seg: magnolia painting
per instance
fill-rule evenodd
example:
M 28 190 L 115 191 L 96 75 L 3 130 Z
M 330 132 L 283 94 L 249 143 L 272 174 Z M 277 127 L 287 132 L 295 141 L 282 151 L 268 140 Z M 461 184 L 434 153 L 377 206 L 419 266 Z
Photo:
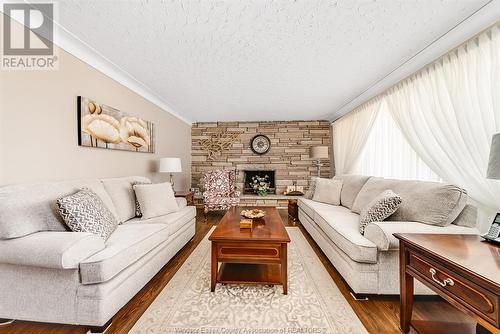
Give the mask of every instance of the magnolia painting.
M 130 116 L 121 111 L 87 98 L 79 96 L 78 98 L 79 146 L 81 146 L 134 151 L 139 152 L 154 153 L 154 125 L 150 122 L 134 116 Z

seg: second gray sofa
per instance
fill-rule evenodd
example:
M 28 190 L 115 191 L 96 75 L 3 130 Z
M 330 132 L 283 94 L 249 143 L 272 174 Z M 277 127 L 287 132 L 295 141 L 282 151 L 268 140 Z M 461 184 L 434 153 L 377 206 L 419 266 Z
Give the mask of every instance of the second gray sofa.
M 478 234 L 477 225 L 477 209 L 467 204 L 467 193 L 462 189 L 452 185 L 431 182 L 392 180 L 374 177 L 351 175 L 343 175 L 334 177 L 343 181 L 339 206 L 317 202 L 306 198 L 299 199 L 299 220 L 356 294 L 399 294 L 399 244 L 393 233 Z M 366 228 L 363 236 L 359 229 L 360 222 L 359 213 L 372 199 L 387 189 L 391 189 L 401 196 L 403 202 L 399 209 L 386 221 L 370 223 Z M 416 281 L 415 292 L 418 294 L 433 294 L 430 290 Z

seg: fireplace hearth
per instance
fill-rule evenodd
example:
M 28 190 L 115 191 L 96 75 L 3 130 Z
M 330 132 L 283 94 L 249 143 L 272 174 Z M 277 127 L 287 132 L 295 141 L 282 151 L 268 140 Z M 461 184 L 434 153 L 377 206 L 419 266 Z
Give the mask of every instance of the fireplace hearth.
M 253 180 L 251 179 L 255 176 L 265 177 L 266 175 L 269 176 L 270 188 L 268 193 L 271 194 L 276 194 L 275 175 L 275 171 L 273 170 L 244 170 L 244 189 L 243 193 L 246 194 L 255 194 L 255 192 L 252 186 Z

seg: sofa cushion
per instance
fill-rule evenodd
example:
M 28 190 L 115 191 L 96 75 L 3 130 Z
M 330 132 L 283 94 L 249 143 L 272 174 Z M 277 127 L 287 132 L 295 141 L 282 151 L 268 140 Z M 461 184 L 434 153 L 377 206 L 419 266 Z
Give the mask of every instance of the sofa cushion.
M 394 237 L 393 233 L 419 233 L 442 234 L 478 234 L 478 229 L 454 225 L 449 225 L 445 227 L 429 225 L 416 222 L 391 222 L 385 221 L 383 222 L 376 222 L 368 224 L 365 230 L 365 237 L 377 245 L 377 249 L 384 251 L 391 250 L 399 248 L 399 240 Z
M 468 227 L 475 228 L 477 227 L 478 219 L 478 211 L 477 207 L 473 206 L 474 205 L 467 204 L 457 218 L 453 222 L 455 225 Z
M 152 184 L 137 184 L 133 186 L 137 199 L 141 208 L 142 215 L 142 219 L 147 219 L 162 216 L 179 210 L 178 206 L 171 183 L 165 182 L 166 183 Z
M 72 181 L 66 181 L 50 183 L 12 185 L 0 188 L 0 239 L 6 239 L 20 237 L 33 233 L 41 231 L 68 231 L 66 226 L 60 215 L 56 204 L 56 200 L 61 197 L 71 194 L 83 188 L 88 188 L 98 195 L 115 217 L 117 217 L 116 211 L 110 197 L 99 180 L 74 180 Z
M 118 214 L 118 220 L 120 223 L 133 218 L 136 216 L 136 197 L 132 185 L 135 183 L 152 183 L 148 178 L 139 176 L 131 176 L 133 177 L 110 178 L 101 180 L 114 205 Z
M 311 201 L 313 200 L 303 199 L 301 208 L 308 207 L 307 210 L 314 211 L 314 215 L 313 220 L 318 226 L 331 240 L 338 247 L 350 258 L 354 261 L 364 263 L 377 263 L 377 246 L 359 233 L 359 215 L 342 206 L 337 206 Z
M 342 180 L 335 180 L 331 179 L 317 178 L 313 198 L 314 201 L 335 205 L 340 205 L 340 195 L 342 187 Z
M 56 201 L 61 215 L 68 227 L 74 232 L 89 232 L 99 236 L 106 241 L 119 223 L 97 194 L 88 189 L 78 191 L 74 194 L 62 197 Z
M 196 208 L 193 206 L 185 206 L 180 210 L 176 212 L 165 215 L 144 220 L 139 218 L 135 218 L 126 222 L 125 224 L 166 224 L 169 228 L 170 235 L 172 236 L 184 226 L 193 220 L 196 216 Z
M 0 263 L 58 269 L 77 269 L 80 262 L 105 248 L 104 240 L 100 237 L 91 233 L 79 232 L 37 232 L 24 237 L 0 241 Z
M 334 180 L 342 180 L 343 184 L 340 201 L 342 206 L 352 209 L 353 204 L 358 194 L 364 185 L 368 180 L 370 176 L 357 175 L 347 174 L 342 175 L 338 175 L 334 176 Z
M 106 248 L 85 260 L 80 263 L 81 282 L 84 284 L 92 284 L 104 282 L 109 280 L 159 245 L 168 239 L 170 235 L 168 225 L 164 224 L 143 224 L 139 225 L 133 224 L 123 224 L 118 226 L 116 230 L 106 242 Z
M 401 198 L 391 190 L 386 190 L 380 194 L 368 204 L 368 206 L 362 209 L 360 216 L 360 233 L 363 234 L 365 229 L 368 224 L 372 222 L 383 221 L 391 215 L 397 210 L 401 203 Z
M 391 216 L 387 219 L 393 221 L 411 221 L 420 222 L 433 225 L 444 226 L 451 224 L 457 217 L 466 205 L 467 197 L 466 191 L 456 186 L 434 182 L 384 179 L 376 177 L 373 177 L 368 180 L 359 193 L 353 205 L 352 211 L 358 213 L 372 201 L 377 195 L 386 190 L 391 189 L 401 197 L 402 203 L 398 210 Z

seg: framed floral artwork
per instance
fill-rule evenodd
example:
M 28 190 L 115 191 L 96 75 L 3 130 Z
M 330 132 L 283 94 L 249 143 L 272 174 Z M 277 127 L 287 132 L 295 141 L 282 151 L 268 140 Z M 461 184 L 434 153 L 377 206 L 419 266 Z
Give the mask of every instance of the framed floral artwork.
M 149 153 L 154 153 L 154 124 L 138 117 L 129 115 L 121 111 L 106 105 L 97 102 L 86 97 L 78 96 L 77 100 L 78 120 L 78 145 L 88 147 L 131 151 Z

